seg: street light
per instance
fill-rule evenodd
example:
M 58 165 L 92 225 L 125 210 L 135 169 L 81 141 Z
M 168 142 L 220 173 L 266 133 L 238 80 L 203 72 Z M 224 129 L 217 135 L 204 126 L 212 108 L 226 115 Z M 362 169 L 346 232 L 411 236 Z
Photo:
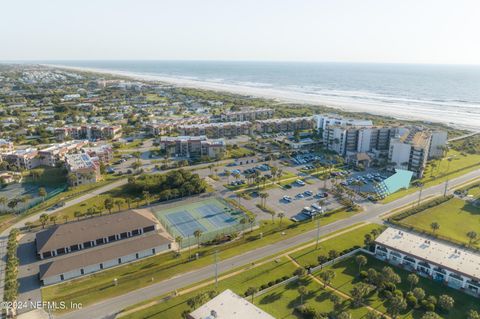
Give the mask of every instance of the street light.
M 447 193 L 448 188 L 448 184 L 449 180 L 448 175 L 449 171 L 450 163 L 456 155 L 452 155 L 447 158 L 448 164 L 447 162 L 447 167 L 446 174 L 447 178 L 445 182 L 444 194 L 443 196 L 445 197 Z

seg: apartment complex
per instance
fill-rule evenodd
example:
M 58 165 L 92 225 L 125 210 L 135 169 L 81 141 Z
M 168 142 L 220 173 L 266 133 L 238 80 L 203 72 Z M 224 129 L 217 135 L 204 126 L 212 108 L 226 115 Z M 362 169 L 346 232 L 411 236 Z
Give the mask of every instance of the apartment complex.
M 35 244 L 38 258 L 43 259 L 49 259 L 49 261 L 40 265 L 39 270 L 39 277 L 43 285 L 53 284 L 136 260 L 170 250 L 173 243 L 169 235 L 158 231 L 158 222 L 150 212 L 143 210 L 131 210 L 123 212 L 81 220 L 54 226 L 36 234 Z
M 116 139 L 121 137 L 122 131 L 122 127 L 119 125 L 89 124 L 88 125 L 72 126 L 68 126 L 60 128 L 55 128 L 54 132 L 57 139 L 62 141 L 69 138 L 74 139 L 100 140 L 103 139 Z
M 351 127 L 339 126 L 327 126 L 323 133 L 323 144 L 329 149 L 343 156 L 349 156 L 358 153 L 366 153 L 370 152 L 379 153 L 383 151 L 388 151 L 390 140 L 397 133 L 397 128 L 379 127 L 371 127 L 373 126 L 363 127 L 357 126 Z
M 434 239 L 424 235 L 389 227 L 380 235 L 375 240 L 375 256 L 380 259 L 384 260 L 395 265 L 399 265 L 404 269 L 414 272 L 437 281 L 441 281 L 453 288 L 462 290 L 479 297 L 480 295 L 480 255 L 477 253 L 463 247 L 459 247 L 449 243 Z
M 114 156 L 112 147 L 109 145 L 103 145 L 99 146 L 85 148 L 84 147 L 83 152 L 87 154 L 91 157 L 94 158 L 98 158 L 101 163 L 109 163 L 113 160 L 113 156 Z
M 206 116 L 193 116 L 195 117 L 181 118 L 172 118 L 153 121 L 146 125 L 147 132 L 154 136 L 168 135 L 176 131 L 178 126 L 188 125 L 195 124 L 210 123 L 210 117 Z
M 252 132 L 252 123 L 247 121 L 240 121 L 236 122 L 228 122 L 208 123 L 196 124 L 182 125 L 178 126 L 178 130 L 180 135 L 187 136 L 206 136 L 210 138 L 220 138 L 225 137 L 229 138 L 234 137 L 241 135 L 250 135 Z
M 65 163 L 66 167 L 70 174 L 70 183 L 74 186 L 82 185 L 92 183 L 99 181 L 101 177 L 100 170 L 100 166 L 99 159 L 95 157 L 91 157 L 85 153 L 76 154 L 66 155 L 65 159 Z
M 38 156 L 38 150 L 35 148 L 28 148 L 26 149 L 15 150 L 9 153 L 2 154 L 2 159 L 20 168 L 29 170 L 34 168 L 40 165 L 40 162 Z
M 14 146 L 13 142 L 8 141 L 4 139 L 0 139 L 0 155 L 3 154 L 13 152 L 14 148 Z
M 413 172 L 417 178 L 422 178 L 429 156 L 430 146 L 432 135 L 430 132 L 422 130 L 421 128 L 411 128 L 404 130 L 404 132 L 391 139 L 389 149 L 388 159 L 390 164 L 395 168 L 408 170 Z
M 442 156 L 447 142 L 447 132 L 439 131 L 431 131 L 422 127 L 383 126 L 379 127 L 373 125 L 372 121 L 368 120 L 345 119 L 340 117 L 334 116 L 315 115 L 316 125 L 326 148 L 335 152 L 344 157 L 350 162 L 357 163 L 361 162 L 368 164 L 373 159 L 381 159 L 385 162 L 390 164 L 392 168 L 412 171 L 417 178 L 422 178 L 428 159 Z
M 445 146 L 447 145 L 448 139 L 448 133 L 445 131 L 435 131 L 431 133 L 432 137 L 431 138 L 429 154 L 429 159 L 438 158 L 440 158 L 444 156 L 445 152 Z
M 219 119 L 223 122 L 246 121 L 252 121 L 272 118 L 274 114 L 274 110 L 269 108 L 261 108 L 245 107 L 238 111 L 232 111 L 226 112 L 221 114 Z
M 302 130 L 309 130 L 315 128 L 315 122 L 313 117 L 296 117 L 294 118 L 281 118 L 275 119 L 259 120 L 255 121 L 255 131 L 261 134 L 264 133 L 289 132 L 292 132 Z
M 70 153 L 79 151 L 89 143 L 85 140 L 73 140 L 69 141 L 63 143 L 55 144 L 43 149 L 39 150 L 38 153 L 39 165 L 43 165 L 53 167 L 57 166 L 61 162 L 65 160 L 65 156 Z
M 165 151 L 168 156 L 175 157 L 184 157 L 192 159 L 195 159 L 203 157 L 218 159 L 224 156 L 226 149 L 226 145 L 224 139 L 209 139 L 205 136 L 180 136 L 176 137 L 161 137 L 159 140 L 160 148 Z

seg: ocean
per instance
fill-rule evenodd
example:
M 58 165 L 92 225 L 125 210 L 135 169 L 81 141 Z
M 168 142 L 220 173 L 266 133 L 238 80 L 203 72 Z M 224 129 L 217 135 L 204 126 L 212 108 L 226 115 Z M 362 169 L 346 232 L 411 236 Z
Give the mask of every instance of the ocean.
M 255 95 L 270 97 L 284 98 L 298 101 L 313 102 L 340 107 L 345 110 L 370 112 L 375 114 L 388 115 L 396 117 L 440 122 L 454 126 L 476 130 L 480 130 L 480 66 L 454 65 L 371 64 L 363 63 L 318 63 L 296 62 L 238 62 L 216 61 L 48 61 L 52 64 L 117 72 L 139 76 L 157 77 L 161 79 L 176 79 L 177 83 L 192 83 L 204 88 L 222 88 L 240 93 L 251 93 Z

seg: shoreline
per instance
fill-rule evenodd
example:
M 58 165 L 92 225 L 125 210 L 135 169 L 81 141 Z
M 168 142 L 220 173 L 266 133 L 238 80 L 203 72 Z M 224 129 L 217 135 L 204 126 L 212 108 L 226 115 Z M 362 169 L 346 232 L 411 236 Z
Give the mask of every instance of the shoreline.
M 401 120 L 416 120 L 428 123 L 439 123 L 453 128 L 466 130 L 474 132 L 480 130 L 480 114 L 462 114 L 457 110 L 430 108 L 424 106 L 407 103 L 376 103 L 373 101 L 352 101 L 351 99 L 339 97 L 330 98 L 319 94 L 314 94 L 296 91 L 232 84 L 194 80 L 190 79 L 132 72 L 97 68 L 69 66 L 54 64 L 40 64 L 44 66 L 84 72 L 88 72 L 126 77 L 136 80 L 149 82 L 154 81 L 177 86 L 182 87 L 231 93 L 246 96 L 251 96 L 260 98 L 271 99 L 278 102 L 305 104 L 322 106 L 334 108 L 342 111 L 356 113 L 368 113 L 373 115 L 386 116 Z M 431 111 L 435 111 L 434 115 Z

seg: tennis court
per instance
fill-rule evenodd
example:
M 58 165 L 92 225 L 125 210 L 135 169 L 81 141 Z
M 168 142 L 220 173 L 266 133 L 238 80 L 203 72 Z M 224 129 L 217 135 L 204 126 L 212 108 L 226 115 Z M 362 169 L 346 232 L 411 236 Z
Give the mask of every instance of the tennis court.
M 234 208 L 221 198 L 212 198 L 208 199 L 164 209 L 161 205 L 151 208 L 154 214 L 168 232 L 175 237 L 180 236 L 184 239 L 181 246 L 186 246 L 187 244 L 195 241 L 196 239 L 194 235 L 196 231 L 201 231 L 201 242 L 212 240 L 216 236 L 222 234 L 227 235 L 242 230 L 245 225 L 240 225 L 240 220 L 247 217 L 243 212 Z

